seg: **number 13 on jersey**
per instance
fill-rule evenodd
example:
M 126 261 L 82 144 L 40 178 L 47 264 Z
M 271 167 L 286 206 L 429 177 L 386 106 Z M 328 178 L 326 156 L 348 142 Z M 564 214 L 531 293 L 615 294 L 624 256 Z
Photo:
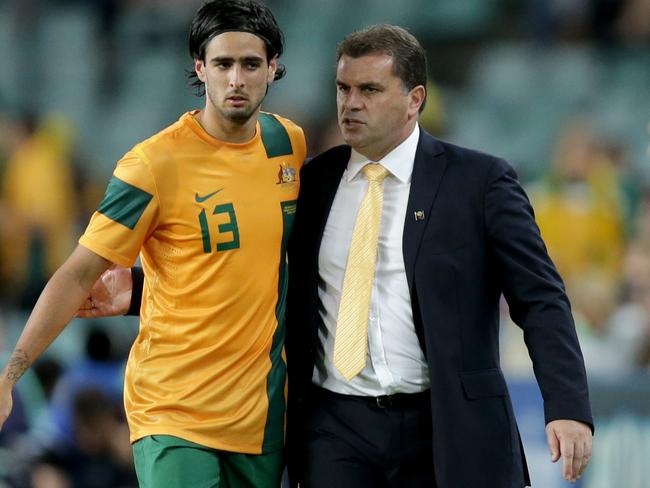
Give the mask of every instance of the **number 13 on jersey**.
M 240 242 L 239 231 L 235 211 L 231 202 L 217 205 L 211 215 L 214 216 L 222 214 L 226 215 L 226 221 L 219 224 L 217 228 L 219 234 L 231 234 L 231 239 L 227 241 L 219 240 L 216 245 L 216 251 L 226 251 L 240 248 Z M 212 244 L 208 222 L 209 216 L 204 208 L 198 216 L 202 235 L 203 249 L 204 253 L 211 253 L 214 249 Z

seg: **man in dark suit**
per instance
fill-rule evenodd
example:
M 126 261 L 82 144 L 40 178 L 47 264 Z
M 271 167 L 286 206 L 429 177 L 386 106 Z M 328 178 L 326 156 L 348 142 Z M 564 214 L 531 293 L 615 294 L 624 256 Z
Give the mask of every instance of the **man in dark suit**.
M 426 54 L 416 39 L 398 26 L 375 26 L 348 36 L 337 48 L 337 104 L 340 129 L 348 145 L 333 148 L 310 161 L 301 172 L 301 190 L 289 254 L 290 276 L 287 340 L 289 379 L 289 442 L 291 475 L 305 487 L 367 487 L 518 488 L 530 484 L 522 446 L 498 357 L 499 299 L 505 295 L 512 318 L 522 329 L 543 396 L 548 442 L 553 462 L 563 457 L 563 476 L 572 482 L 581 476 L 589 460 L 593 427 L 583 361 L 563 283 L 546 251 L 527 198 L 512 168 L 503 160 L 436 140 L 417 125 L 426 98 Z

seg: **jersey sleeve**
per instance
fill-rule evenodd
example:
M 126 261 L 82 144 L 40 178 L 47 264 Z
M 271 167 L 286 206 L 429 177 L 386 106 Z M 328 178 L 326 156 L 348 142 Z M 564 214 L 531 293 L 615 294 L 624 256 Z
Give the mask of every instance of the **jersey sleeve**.
M 133 265 L 145 240 L 154 229 L 158 218 L 159 204 L 155 182 L 151 169 L 135 151 L 130 151 L 119 161 L 109 182 L 103 198 L 93 215 L 84 233 L 79 240 L 80 244 L 108 260 L 122 266 L 129 267 Z
M 305 136 L 302 128 L 298 126 L 295 126 L 294 140 L 296 141 L 296 148 L 295 152 L 297 156 L 300 160 L 300 166 L 301 168 L 307 156 L 306 141 Z

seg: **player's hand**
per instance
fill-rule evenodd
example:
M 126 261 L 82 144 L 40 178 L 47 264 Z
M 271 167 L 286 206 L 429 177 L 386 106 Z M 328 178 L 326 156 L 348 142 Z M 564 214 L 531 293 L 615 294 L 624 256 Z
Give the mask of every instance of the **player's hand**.
M 12 410 L 13 403 L 12 396 L 12 391 L 11 387 L 5 387 L 3 384 L 0 388 L 0 431 L 10 414 Z
M 582 422 L 571 420 L 557 420 L 547 423 L 546 430 L 548 445 L 551 455 L 552 462 L 556 463 L 561 456 L 563 460 L 562 475 L 568 481 L 574 482 L 581 477 L 589 462 L 592 450 L 592 435 L 590 427 L 586 424 Z
M 88 318 L 108 316 L 123 315 L 128 311 L 130 305 L 133 285 L 131 273 L 131 269 L 114 265 L 103 273 L 95 283 L 91 289 L 90 294 L 75 315 L 75 317 L 82 318 Z

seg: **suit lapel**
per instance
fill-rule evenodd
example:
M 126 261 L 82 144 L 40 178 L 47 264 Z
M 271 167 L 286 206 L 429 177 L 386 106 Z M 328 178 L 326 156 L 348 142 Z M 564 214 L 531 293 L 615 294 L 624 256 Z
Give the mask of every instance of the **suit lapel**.
M 444 150 L 441 144 L 421 128 L 414 164 L 411 181 L 411 185 L 406 214 L 403 235 L 403 255 L 409 290 L 412 292 L 415 263 L 421 240 L 426 226 L 431 216 L 431 210 L 442 178 L 447 165 L 447 160 L 444 154 Z M 424 211 L 424 216 L 422 220 L 416 218 L 417 211 Z
M 325 162 L 327 168 L 319 174 L 318 191 L 318 197 L 316 202 L 316 210 L 314 214 L 314 218 L 318 219 L 315 223 L 315 240 L 318 244 L 315 248 L 318 255 L 323 234 L 329 215 L 333 201 L 339 187 L 340 181 L 349 161 L 351 150 L 349 146 L 340 146 L 335 148 L 331 158 Z

